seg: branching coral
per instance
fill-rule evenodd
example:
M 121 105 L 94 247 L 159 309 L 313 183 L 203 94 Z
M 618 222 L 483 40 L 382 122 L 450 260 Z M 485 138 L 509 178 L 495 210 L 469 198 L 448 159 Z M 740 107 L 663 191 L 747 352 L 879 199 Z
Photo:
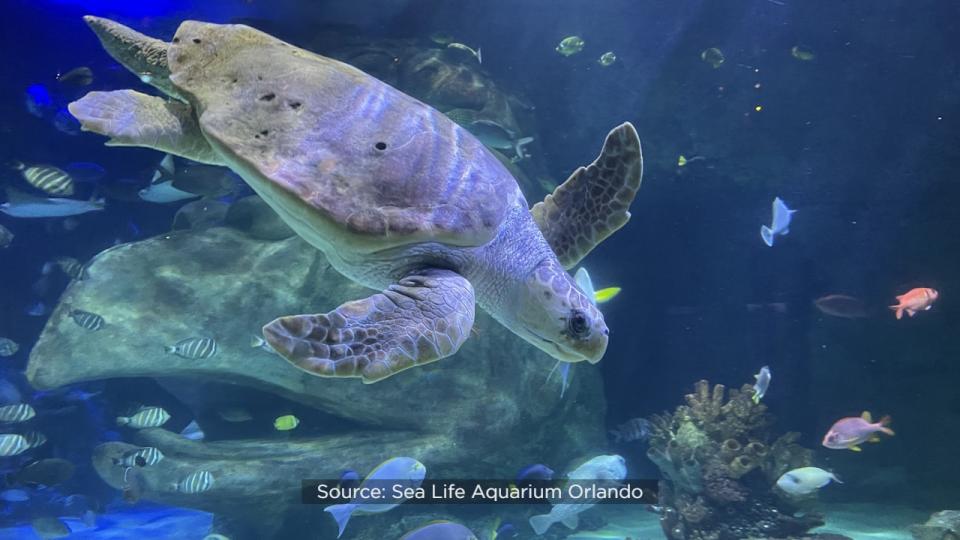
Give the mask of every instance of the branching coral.
M 723 385 L 711 385 L 706 381 L 698 381 L 691 394 L 685 395 L 685 404 L 677 407 L 672 414 L 661 414 L 651 418 L 652 430 L 647 454 L 664 475 L 660 499 L 664 509 L 660 524 L 670 540 L 733 540 L 752 535 L 772 537 L 788 530 L 790 535 L 803 530 L 804 521 L 776 519 L 794 511 L 789 500 L 776 496 L 772 489 L 775 479 L 787 470 L 809 464 L 811 452 L 796 444 L 797 434 L 787 434 L 771 442 L 769 427 L 773 423 L 765 405 L 752 402 L 753 388 L 748 385 L 730 391 Z

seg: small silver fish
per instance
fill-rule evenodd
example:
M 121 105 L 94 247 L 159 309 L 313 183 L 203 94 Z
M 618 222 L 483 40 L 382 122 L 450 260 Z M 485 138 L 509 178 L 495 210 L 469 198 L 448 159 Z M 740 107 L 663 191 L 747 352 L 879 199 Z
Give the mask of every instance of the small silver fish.
M 608 432 L 614 437 L 614 443 L 626 442 L 645 441 L 649 439 L 652 431 L 652 425 L 649 420 L 642 418 L 634 418 L 617 426 L 617 428 Z
M 96 211 L 102 211 L 105 207 L 105 201 L 101 199 L 84 201 L 68 198 L 48 198 L 38 197 L 11 189 L 7 189 L 7 202 L 0 205 L 0 212 L 19 218 L 44 218 L 73 216 Z
M 0 357 L 8 357 L 16 354 L 19 349 L 19 345 L 11 339 L 3 337 L 0 337 Z
M 207 359 L 213 357 L 218 351 L 218 346 L 216 341 L 211 338 L 200 338 L 196 337 L 182 340 L 174 345 L 164 348 L 168 354 L 173 354 L 188 359 Z
M 266 340 L 259 336 L 254 335 L 251 337 L 250 344 L 251 348 L 258 348 L 272 354 L 278 354 L 269 344 Z
M 17 423 L 26 421 L 36 416 L 36 412 L 31 405 L 24 403 L 18 403 L 0 407 L 0 422 L 11 423 Z
M 94 76 L 93 72 L 88 66 L 81 66 L 72 69 L 64 73 L 59 73 L 56 78 L 59 83 L 64 84 L 70 84 L 78 86 L 88 86 L 93 82 Z
M 772 378 L 772 374 L 768 366 L 763 366 L 760 370 L 758 374 L 754 375 L 756 382 L 753 387 L 754 389 L 754 393 L 752 397 L 754 403 L 759 403 L 767 391 Z
M 7 248 L 14 241 L 15 235 L 8 229 L 2 225 L 0 225 L 0 249 Z
M 614 63 L 617 59 L 615 52 L 610 51 L 605 53 L 599 58 L 598 63 L 604 67 L 608 67 Z
M 212 489 L 214 482 L 214 478 L 212 474 L 205 470 L 200 470 L 192 473 L 181 480 L 180 482 L 172 484 L 173 489 L 186 494 L 195 494 L 204 492 Z
M 45 165 L 26 166 L 24 163 L 16 162 L 13 167 L 20 171 L 25 180 L 34 187 L 56 197 L 68 197 L 74 195 L 74 181 L 70 174 L 63 170 L 53 166 Z
M 30 448 L 24 437 L 18 434 L 0 434 L 0 456 L 5 456 L 3 457 L 18 455 Z
M 460 50 L 465 52 L 471 55 L 477 60 L 478 64 L 482 64 L 482 53 L 479 47 L 475 50 L 468 46 L 464 44 L 460 43 L 449 43 L 446 48 Z
M 30 449 L 40 447 L 48 441 L 47 437 L 41 433 L 36 431 L 33 431 L 22 434 Z
M 97 314 L 77 309 L 74 309 L 69 312 L 69 316 L 73 319 L 76 324 L 85 329 L 91 331 L 96 331 L 104 327 L 105 321 L 103 317 Z
M 144 407 L 130 417 L 118 417 L 116 420 L 118 425 L 122 426 L 126 425 L 138 429 L 157 427 L 161 426 L 170 419 L 170 415 L 162 407 Z
M 119 458 L 114 458 L 114 464 L 126 467 L 145 467 L 155 465 L 165 458 L 164 454 L 158 449 L 154 447 L 146 447 L 126 452 Z

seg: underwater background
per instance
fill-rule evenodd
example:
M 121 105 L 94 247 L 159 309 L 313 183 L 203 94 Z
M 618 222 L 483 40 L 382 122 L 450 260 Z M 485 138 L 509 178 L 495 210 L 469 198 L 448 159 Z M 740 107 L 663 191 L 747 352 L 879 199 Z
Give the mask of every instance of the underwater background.
M 58 170 L 72 177 L 71 200 L 105 202 L 82 214 L 55 217 L 0 215 L 0 405 L 30 405 L 0 412 L 4 434 L 41 433 L 45 441 L 14 454 L 0 435 L 0 538 L 338 538 L 335 521 L 321 506 L 300 504 L 300 480 L 366 474 L 388 459 L 409 456 L 425 464 L 428 478 L 512 479 L 529 465 L 543 465 L 562 476 L 593 456 L 622 455 L 630 479 L 663 479 L 658 505 L 604 505 L 585 511 L 576 530 L 558 523 L 538 537 L 527 521 L 550 506 L 407 506 L 351 520 L 341 538 L 461 538 L 419 529 L 436 518 L 463 523 L 479 538 L 876 538 L 960 538 L 960 365 L 960 311 L 952 293 L 960 288 L 960 182 L 960 3 L 948 1 L 505 1 L 10 1 L 0 24 L 5 67 L 0 87 L 0 186 L 8 203 L 57 196 Z M 104 147 L 104 137 L 83 131 L 65 107 L 88 92 L 127 89 L 159 94 L 109 56 L 82 18 L 92 13 L 168 42 L 183 20 L 247 24 L 299 47 L 351 64 L 443 112 L 500 152 L 531 205 L 596 157 L 609 130 L 626 121 L 635 125 L 643 148 L 643 181 L 626 224 L 583 261 L 598 289 L 622 289 L 599 306 L 611 333 L 602 362 L 572 364 L 564 384 L 551 358 L 479 314 L 472 336 L 457 355 L 372 384 L 303 374 L 254 341 L 262 325 L 283 314 L 324 311 L 365 294 L 282 224 L 235 174 L 176 158 L 176 173 L 163 169 L 159 150 Z M 838 421 L 862 416 L 891 417 L 894 434 L 867 434 L 861 451 L 824 444 Z M 775 487 L 784 473 L 809 466 L 835 474 L 837 480 L 800 495 Z M 151 202 L 142 195 L 168 173 L 198 189 L 179 201 Z M 141 431 L 116 422 L 146 406 L 161 408 L 170 419 Z M 129 456 L 134 448 L 160 448 L 164 461 L 144 467 Z M 186 476 L 213 470 L 213 488 L 182 485 Z M 759 404 L 750 399 L 763 366 L 773 374 Z M 775 197 L 790 208 L 789 230 L 777 229 Z M 180 435 L 191 424 L 202 427 L 203 442 Z M 917 302 L 900 318 L 888 306 Z M 762 224 L 775 230 L 769 246 L 759 232 Z

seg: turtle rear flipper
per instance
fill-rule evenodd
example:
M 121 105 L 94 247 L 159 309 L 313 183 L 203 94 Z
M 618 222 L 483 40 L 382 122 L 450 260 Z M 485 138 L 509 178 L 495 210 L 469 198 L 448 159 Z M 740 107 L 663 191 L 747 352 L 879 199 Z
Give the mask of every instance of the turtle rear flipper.
M 640 186 L 642 177 L 642 155 L 639 138 L 634 127 L 628 122 L 613 129 L 607 136 L 601 152 L 597 159 L 589 166 L 577 168 L 569 178 L 542 201 L 532 207 L 531 212 L 541 231 L 565 268 L 572 268 L 598 244 L 627 223 L 630 217 L 629 208 Z
M 70 113 L 81 122 L 82 129 L 110 137 L 107 146 L 137 146 L 155 149 L 204 163 L 219 165 L 223 162 L 204 137 L 189 105 L 144 94 L 131 90 L 121 90 L 108 92 L 94 91 L 67 106 Z
M 298 367 L 312 374 L 327 377 L 361 377 L 365 383 L 375 382 L 408 368 L 429 363 L 454 354 L 469 336 L 474 321 L 475 303 L 473 287 L 465 278 L 451 271 L 431 269 L 405 278 L 381 292 L 364 299 L 351 301 L 326 314 L 287 316 L 274 320 L 262 329 L 267 342 L 279 354 Z

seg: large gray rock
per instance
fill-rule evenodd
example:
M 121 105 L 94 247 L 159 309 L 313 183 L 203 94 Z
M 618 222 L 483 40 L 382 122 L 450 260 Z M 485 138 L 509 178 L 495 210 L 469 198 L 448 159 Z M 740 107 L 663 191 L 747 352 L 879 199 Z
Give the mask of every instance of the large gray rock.
M 946 510 L 932 514 L 926 523 L 911 526 L 911 532 L 915 540 L 960 540 L 960 511 L 956 510 Z
M 277 523 L 259 523 L 263 535 L 279 526 L 287 512 L 303 512 L 298 500 L 301 478 L 337 477 L 347 467 L 364 472 L 390 456 L 409 455 L 422 460 L 433 478 L 511 477 L 520 466 L 539 461 L 561 469 L 572 460 L 603 449 L 603 396 L 597 368 L 578 365 L 563 400 L 557 380 L 545 381 L 554 361 L 518 339 L 488 317 L 478 313 L 477 332 L 455 356 L 424 367 L 409 370 L 369 386 L 356 379 L 324 379 L 302 372 L 274 354 L 250 347 L 250 338 L 267 322 L 280 315 L 327 311 L 344 301 L 370 294 L 337 274 L 321 254 L 296 237 L 266 242 L 237 229 L 219 227 L 200 231 L 179 231 L 141 242 L 118 246 L 100 254 L 89 264 L 85 278 L 70 285 L 31 354 L 26 374 L 34 387 L 46 389 L 83 381 L 128 377 L 155 377 L 202 419 L 224 399 L 294 404 L 342 422 L 329 434 L 305 421 L 290 437 L 265 429 L 263 439 L 193 443 L 163 430 L 142 431 L 138 444 L 157 445 L 168 457 L 154 467 L 136 471 L 143 498 L 213 511 L 222 519 L 241 520 L 253 508 L 269 508 Z M 214 336 L 221 349 L 212 359 L 193 360 L 165 353 L 164 347 L 193 336 Z M 121 490 L 123 470 L 110 461 L 128 446 L 110 442 L 96 451 L 95 467 L 105 481 Z M 197 495 L 179 494 L 170 486 L 191 471 L 202 468 L 213 472 L 217 483 L 212 491 Z M 102 314 L 107 324 L 95 333 L 81 328 L 67 315 L 74 308 Z

